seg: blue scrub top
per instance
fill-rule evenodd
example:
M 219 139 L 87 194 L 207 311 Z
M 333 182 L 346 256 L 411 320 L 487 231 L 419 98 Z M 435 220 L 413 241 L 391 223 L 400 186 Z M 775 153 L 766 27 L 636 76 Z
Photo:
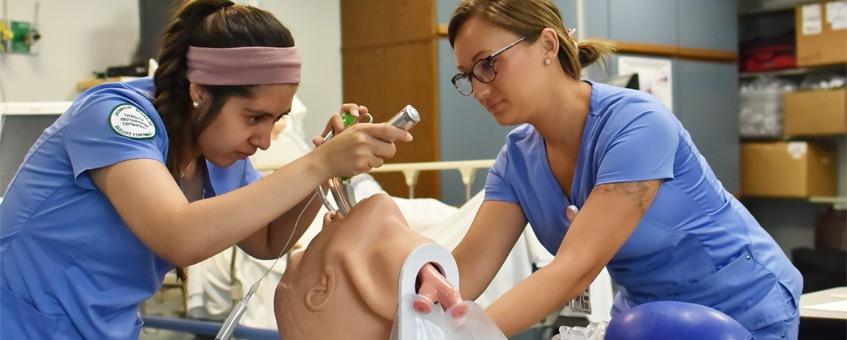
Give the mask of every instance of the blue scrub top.
M 55 123 L 46 129 L 27 154 L 21 167 L 9 185 L 0 209 L 0 339 L 137 339 L 142 324 L 137 315 L 138 305 L 157 291 L 165 274 L 175 267 L 156 255 L 131 232 L 103 193 L 98 190 L 89 176 L 88 170 L 101 168 L 129 159 L 153 159 L 165 164 L 168 148 L 168 138 L 163 122 L 152 104 L 154 86 L 150 77 L 123 83 L 104 84 L 83 93 Z M 228 167 L 220 168 L 207 162 L 208 178 L 205 190 L 205 198 L 224 193 L 258 180 L 260 175 L 247 160 L 241 160 Z
M 504 201 L 518 204 L 539 240 L 548 251 L 555 255 L 569 227 L 563 208 L 569 205 L 582 207 L 594 187 L 606 183 L 661 179 L 661 185 L 652 204 L 631 235 L 607 265 L 610 275 L 621 289 L 615 300 L 613 315 L 634 305 L 657 300 L 685 301 L 713 307 L 732 316 L 752 331 L 796 317 L 798 299 L 802 290 L 802 277 L 780 248 L 751 215 L 721 184 L 676 117 L 654 98 L 642 92 L 589 82 L 592 87 L 590 110 L 586 120 L 571 190 L 566 196 L 552 173 L 547 160 L 544 140 L 534 127 L 525 124 L 512 131 L 489 172 L 485 188 L 487 200 Z

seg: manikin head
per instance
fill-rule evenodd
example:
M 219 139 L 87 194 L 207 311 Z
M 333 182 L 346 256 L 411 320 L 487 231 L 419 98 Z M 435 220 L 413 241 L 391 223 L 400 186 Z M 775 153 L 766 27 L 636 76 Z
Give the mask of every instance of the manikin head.
M 276 316 L 281 337 L 286 340 L 347 338 L 356 339 L 388 339 L 397 309 L 398 281 L 399 272 L 408 254 L 420 245 L 433 242 L 411 230 L 395 203 L 386 195 L 375 195 L 358 203 L 350 213 L 342 219 L 326 214 L 323 229 L 310 243 L 305 251 L 295 254 L 291 259 L 276 291 L 275 302 Z

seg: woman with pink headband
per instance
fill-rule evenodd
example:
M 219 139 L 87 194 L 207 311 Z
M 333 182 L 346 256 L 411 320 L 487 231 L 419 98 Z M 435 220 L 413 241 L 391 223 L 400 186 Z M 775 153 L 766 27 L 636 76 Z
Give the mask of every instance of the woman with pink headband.
M 319 200 L 310 200 L 315 188 L 333 176 L 351 176 L 379 166 L 396 152 L 393 142 L 413 139 L 406 131 L 385 125 L 359 124 L 345 130 L 337 114 L 327 124 L 337 135 L 304 157 L 261 179 L 246 157 L 269 146 L 273 123 L 289 112 L 300 80 L 300 56 L 289 31 L 268 12 L 222 0 L 195 0 L 182 5 L 166 29 L 155 77 L 101 85 L 87 91 L 36 141 L 5 194 L 0 211 L 0 339 L 137 339 L 142 324 L 137 315 L 138 305 L 157 291 L 166 272 L 198 262 L 236 244 L 256 258 L 272 258 L 285 251 L 284 244 L 294 245 L 306 227 L 294 225 L 303 210 L 302 220 L 311 221 L 320 207 Z M 346 104 L 340 109 L 357 116 L 368 112 L 364 106 Z

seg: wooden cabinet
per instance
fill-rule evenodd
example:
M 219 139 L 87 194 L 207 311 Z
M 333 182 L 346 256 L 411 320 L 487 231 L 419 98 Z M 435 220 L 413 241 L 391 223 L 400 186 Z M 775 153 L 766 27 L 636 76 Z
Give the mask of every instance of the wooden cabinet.
M 355 102 L 368 106 L 377 122 L 385 121 L 407 104 L 413 105 L 421 113 L 422 121 L 411 130 L 416 139 L 410 143 L 398 143 L 397 154 L 390 162 L 417 162 L 438 160 L 439 151 L 439 117 L 436 78 L 436 58 L 438 38 L 436 34 L 434 1 L 412 0 L 341 0 L 343 96 L 344 102 Z M 439 197 L 439 173 L 425 172 L 420 174 L 416 191 L 416 196 L 429 197 Z M 373 174 L 387 192 L 397 196 L 405 196 L 408 191 L 400 173 Z

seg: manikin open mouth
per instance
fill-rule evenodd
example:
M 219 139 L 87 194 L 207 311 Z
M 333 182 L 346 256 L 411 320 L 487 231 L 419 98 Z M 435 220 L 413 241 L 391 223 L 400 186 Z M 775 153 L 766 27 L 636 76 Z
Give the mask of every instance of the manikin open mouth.
M 467 314 L 468 308 L 463 301 L 460 292 L 453 288 L 444 276 L 431 262 L 422 267 L 418 274 L 416 282 L 416 291 L 418 295 L 413 304 L 413 308 L 418 312 L 424 314 L 429 314 L 432 310 L 434 304 L 439 304 L 444 311 L 450 311 L 450 316 L 455 319 L 461 318 Z

